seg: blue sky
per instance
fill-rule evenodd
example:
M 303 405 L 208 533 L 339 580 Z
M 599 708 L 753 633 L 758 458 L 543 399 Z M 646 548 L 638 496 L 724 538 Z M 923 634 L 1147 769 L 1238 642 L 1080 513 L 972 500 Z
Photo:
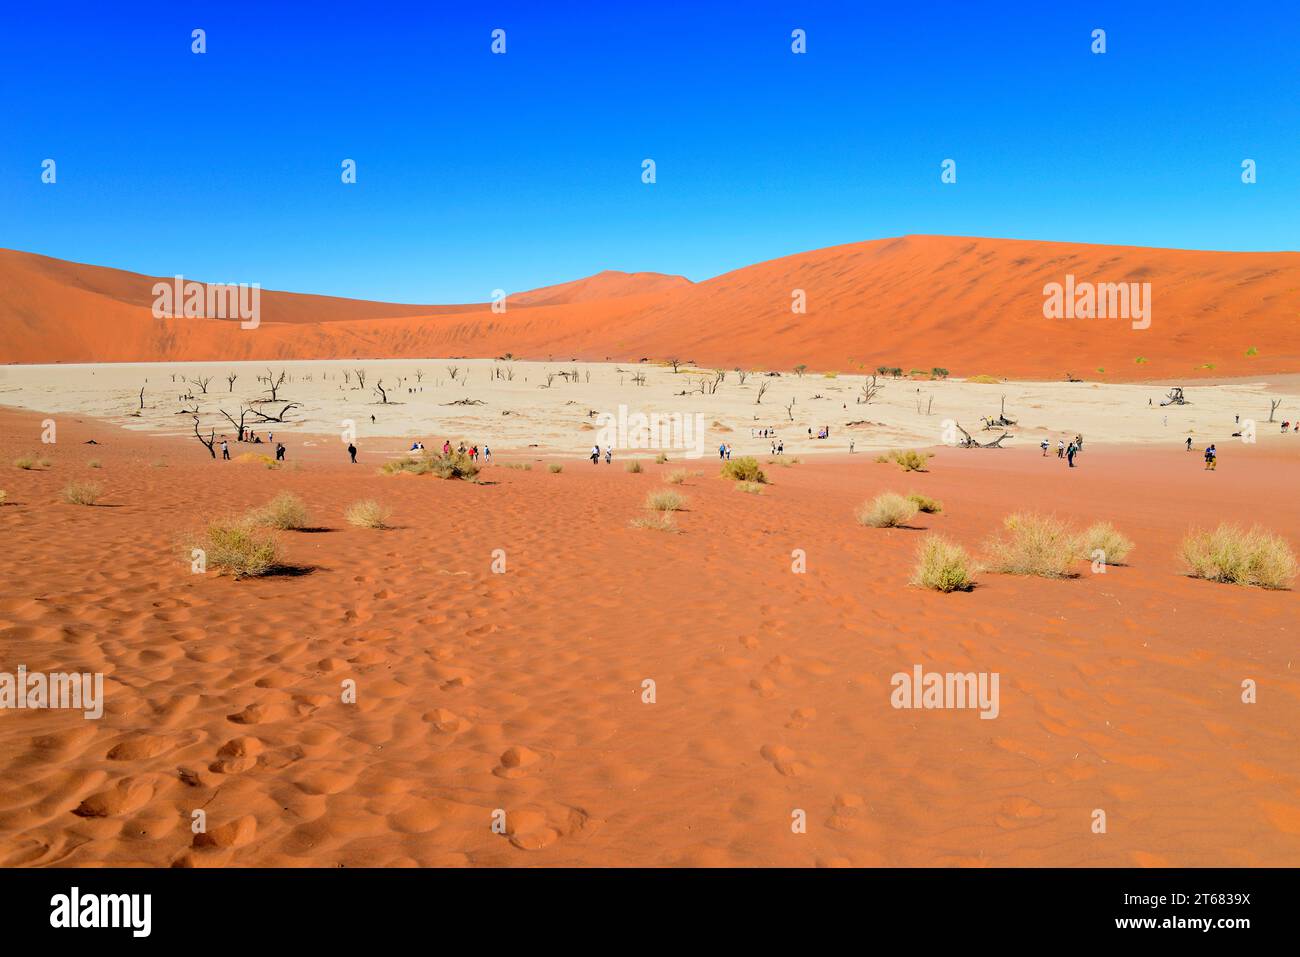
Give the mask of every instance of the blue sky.
M 496 287 L 512 292 L 610 269 L 678 272 L 696 280 L 804 249 L 908 233 L 940 233 L 1227 250 L 1300 250 L 1300 10 L 1292 3 L 834 3 L 188 3 L 10 4 L 0 34 L 0 246 L 149 273 L 406 302 L 485 301 Z M 791 54 L 790 32 L 807 30 L 808 53 Z M 1105 55 L 1089 52 L 1094 27 L 1108 31 Z M 507 54 L 490 53 L 492 29 L 506 29 Z M 359 164 L 355 186 L 339 181 L 345 157 Z M 940 184 L 940 163 L 957 161 L 957 184 Z M 189 52 L 195 27 L 207 30 L 207 53 Z M 1258 183 L 1242 185 L 1240 163 L 1257 161 Z M 57 184 L 40 183 L 45 158 L 57 160 Z M 640 182 L 645 157 L 657 162 L 657 183 Z

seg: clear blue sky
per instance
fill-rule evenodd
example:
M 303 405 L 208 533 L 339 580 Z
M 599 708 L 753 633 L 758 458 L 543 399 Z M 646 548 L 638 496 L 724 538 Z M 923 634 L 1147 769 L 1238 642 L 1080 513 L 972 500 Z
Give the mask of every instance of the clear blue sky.
M 522 3 L 83 3 L 7 3 L 0 33 L 0 246 L 156 274 L 259 283 L 262 287 L 412 302 L 484 301 L 498 287 L 513 292 L 610 268 L 680 273 L 697 280 L 769 258 L 818 247 L 906 233 L 941 233 L 1230 250 L 1300 250 L 1300 10 L 1295 3 L 878 3 L 536 2 Z M 207 54 L 191 54 L 191 29 L 207 30 Z M 807 30 L 808 54 L 791 54 L 790 32 Z M 956 186 L 939 183 L 944 158 L 958 162 Z M 507 30 L 507 55 L 490 53 L 490 32 Z M 339 182 L 344 158 L 357 160 L 358 184 Z M 1239 181 L 1244 158 L 1258 161 L 1258 184 Z M 1106 29 L 1108 53 L 1090 53 L 1092 29 Z M 44 158 L 57 161 L 57 185 L 39 182 Z M 656 160 L 658 183 L 641 184 L 641 161 Z

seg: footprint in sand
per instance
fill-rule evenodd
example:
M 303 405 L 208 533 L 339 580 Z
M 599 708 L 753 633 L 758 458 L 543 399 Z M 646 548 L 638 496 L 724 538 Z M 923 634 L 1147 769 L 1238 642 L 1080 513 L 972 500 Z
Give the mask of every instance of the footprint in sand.
M 446 708 L 439 708 L 422 715 L 422 720 L 430 723 L 439 731 L 445 733 L 459 733 L 467 730 L 472 726 L 467 721 Z
M 115 761 L 140 760 L 155 757 L 174 749 L 177 743 L 172 737 L 163 735 L 139 734 L 130 736 L 116 744 L 107 752 L 106 759 Z
M 500 765 L 492 771 L 497 776 L 508 779 L 513 779 L 526 776 L 530 770 L 541 762 L 541 756 L 527 747 L 518 746 L 507 749 L 500 757 Z
M 800 776 L 808 770 L 807 766 L 796 759 L 795 752 L 787 746 L 767 744 L 760 749 L 760 755 L 773 764 L 775 770 L 784 776 L 793 777 Z
M 1044 809 L 1039 805 L 1030 799 L 1022 796 L 1013 796 L 1002 801 L 995 816 L 995 820 L 999 827 L 1005 830 L 1014 830 L 1041 823 L 1044 817 Z
M 232 774 L 244 772 L 256 766 L 259 756 L 264 750 L 264 745 L 257 737 L 241 736 L 232 739 L 224 744 L 217 752 L 217 760 L 208 766 L 210 771 L 221 774 Z
M 802 730 L 808 727 L 811 722 L 816 718 L 816 708 L 807 707 L 795 709 L 791 714 L 790 720 L 786 723 L 785 727 L 792 730 Z
M 580 808 L 561 806 L 548 810 L 532 807 L 509 811 L 506 816 L 506 834 L 512 845 L 523 850 L 540 850 L 553 844 L 562 838 L 572 836 L 582 831 L 587 825 L 589 814 Z
M 148 803 L 154 795 L 154 788 L 150 780 L 137 778 L 123 778 L 114 785 L 86 798 L 72 813 L 80 817 L 89 818 L 110 817 L 137 811 Z

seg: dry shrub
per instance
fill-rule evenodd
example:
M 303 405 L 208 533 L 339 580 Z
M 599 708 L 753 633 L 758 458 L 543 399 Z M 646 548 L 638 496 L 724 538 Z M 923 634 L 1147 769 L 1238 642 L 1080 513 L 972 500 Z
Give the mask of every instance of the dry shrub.
M 677 485 L 683 484 L 689 475 L 688 471 L 684 469 L 673 470 L 664 480 L 670 484 Z
M 1054 578 L 1072 577 L 1072 564 L 1077 556 L 1076 537 L 1068 526 L 1053 516 L 1044 516 L 1032 513 L 1016 513 L 1005 517 L 1003 524 L 1007 534 L 1003 537 L 990 539 L 986 546 L 990 569 L 999 573 Z
M 232 574 L 236 579 L 264 575 L 275 568 L 279 561 L 279 547 L 273 533 L 258 528 L 245 518 L 225 518 L 210 521 L 197 547 L 205 552 L 207 566 L 220 572 Z
M 896 493 L 886 492 L 860 507 L 857 514 L 858 524 L 879 528 L 903 526 L 917 515 L 917 506 L 907 498 Z
M 295 530 L 307 527 L 309 523 L 309 513 L 305 503 L 296 495 L 287 491 L 283 491 L 273 498 L 266 506 L 250 513 L 250 519 L 260 525 L 264 525 L 283 530 Z
M 652 515 L 635 518 L 631 522 L 632 527 L 649 529 L 668 532 L 678 532 L 673 519 L 671 512 L 657 512 Z
M 102 468 L 102 463 L 97 459 L 93 459 L 88 461 L 88 467 L 95 469 L 99 469 Z
M 755 482 L 746 482 L 742 481 L 737 483 L 734 487 L 740 491 L 751 494 L 762 494 L 764 489 L 762 484 Z
M 757 459 L 751 456 L 744 456 L 737 459 L 724 461 L 721 468 L 722 477 L 736 481 L 766 483 L 766 477 Z
M 516 470 L 531 471 L 531 464 L 527 463 L 512 462 L 506 464 L 506 467 L 510 469 Z
M 890 452 L 890 459 L 905 471 L 914 471 L 918 472 L 927 471 L 925 467 L 929 458 L 933 457 L 933 453 L 923 453 L 912 450 Z
M 102 488 L 99 484 L 92 482 L 79 482 L 75 481 L 68 484 L 62 491 L 62 496 L 65 502 L 78 505 L 95 505 L 102 493 Z
M 937 535 L 928 535 L 919 546 L 917 552 L 917 563 L 911 583 L 920 587 L 945 592 L 960 590 L 970 590 L 974 585 L 973 577 L 977 571 L 967 552 L 959 545 Z
M 563 465 L 556 463 L 552 463 L 548 465 L 548 471 L 552 474 L 560 474 L 563 470 Z
M 1257 526 L 1247 531 L 1238 526 L 1224 523 L 1212 531 L 1196 530 L 1186 535 L 1181 546 L 1181 556 L 1191 576 L 1219 582 L 1273 589 L 1287 589 L 1297 575 L 1297 559 L 1286 540 Z
M 660 512 L 669 512 L 681 510 L 686 503 L 686 499 L 674 490 L 665 489 L 649 493 L 645 503 L 645 508 Z
M 942 503 L 919 493 L 912 492 L 907 495 L 908 500 L 914 503 L 920 512 L 931 514 L 935 514 L 942 511 Z
M 661 452 L 655 456 L 655 460 L 654 460 L 656 464 L 664 464 L 668 462 L 668 457 L 665 453 Z
M 13 464 L 16 468 L 24 470 L 33 470 L 36 466 L 36 460 L 30 456 L 23 456 L 14 460 Z
M 381 529 L 387 528 L 391 515 L 391 510 L 375 500 L 363 500 L 355 503 L 348 508 L 345 516 L 348 523 L 358 527 Z
M 638 474 L 644 471 L 642 464 L 639 460 L 633 460 L 626 465 L 626 471 L 630 473 Z
M 1133 542 L 1117 530 L 1108 522 L 1098 522 L 1089 527 L 1076 538 L 1077 557 L 1092 560 L 1095 552 L 1102 551 L 1101 561 L 1110 565 L 1121 565 L 1135 547 Z

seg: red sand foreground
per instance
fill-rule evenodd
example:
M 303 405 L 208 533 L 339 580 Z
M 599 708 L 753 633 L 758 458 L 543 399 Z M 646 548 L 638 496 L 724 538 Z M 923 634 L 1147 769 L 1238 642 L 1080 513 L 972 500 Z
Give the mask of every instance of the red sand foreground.
M 769 469 L 770 488 L 748 496 L 717 477 L 714 460 L 648 466 L 642 475 L 574 459 L 559 473 L 488 468 L 485 485 L 378 475 L 372 447 L 351 467 L 334 444 L 288 450 L 299 471 L 211 461 L 199 444 L 62 419 L 57 447 L 39 446 L 39 415 L 0 412 L 0 553 L 2 669 L 105 671 L 108 704 L 102 721 L 54 711 L 0 711 L 0 865 L 1174 865 L 1295 865 L 1300 859 L 1300 663 L 1296 656 L 1297 595 L 1195 581 L 1181 574 L 1175 551 L 1188 526 L 1255 521 L 1300 543 L 1294 455 L 1224 444 L 1218 473 L 1204 473 L 1194 452 L 1090 447 L 1075 471 L 1032 450 L 938 450 L 928 474 L 906 476 L 868 454 Z M 945 512 L 916 521 L 974 548 L 1013 509 L 1038 508 L 1081 522 L 1109 519 L 1138 543 L 1129 566 L 1058 582 L 984 574 L 974 593 L 939 595 L 906 586 L 921 531 L 860 528 L 853 507 L 886 488 L 942 498 Z M 301 573 L 249 581 L 193 575 L 177 544 L 206 517 L 261 504 L 284 488 L 307 500 L 321 531 L 281 533 L 288 559 Z M 919 664 L 936 671 L 998 671 L 1001 712 L 893 710 L 889 677 Z M 691 468 L 677 536 L 628 526 L 666 471 Z M 382 532 L 348 526 L 342 511 L 361 497 L 391 505 L 396 527 Z M 101 507 L 63 504 L 59 492 L 71 478 L 92 478 L 105 486 Z M 20 471 L 8 463 L 31 450 L 53 459 L 49 470 Z M 193 810 L 207 811 L 208 835 L 190 833 Z M 1258 704 L 1241 703 L 1242 680 L 1258 682 Z M 807 574 L 791 573 L 792 549 L 807 551 Z M 356 680 L 357 704 L 340 703 L 343 680 Z M 1107 834 L 1092 833 L 1093 810 L 1106 811 Z M 506 573 L 491 573 L 494 549 L 506 551 Z M 807 812 L 807 834 L 791 832 L 796 809 Z M 644 679 L 656 682 L 656 704 L 642 703 Z M 493 833 L 495 810 L 505 810 L 508 834 Z

